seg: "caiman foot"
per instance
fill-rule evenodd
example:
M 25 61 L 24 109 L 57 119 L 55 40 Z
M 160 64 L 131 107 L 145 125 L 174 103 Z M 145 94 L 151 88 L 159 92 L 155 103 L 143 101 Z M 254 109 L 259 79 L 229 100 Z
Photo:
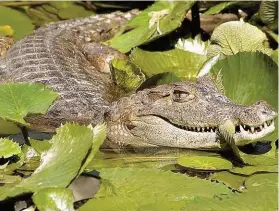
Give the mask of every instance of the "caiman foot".
M 4 56 L 6 53 L 6 52 L 15 42 L 12 38 L 8 37 L 0 37 L 0 56 Z

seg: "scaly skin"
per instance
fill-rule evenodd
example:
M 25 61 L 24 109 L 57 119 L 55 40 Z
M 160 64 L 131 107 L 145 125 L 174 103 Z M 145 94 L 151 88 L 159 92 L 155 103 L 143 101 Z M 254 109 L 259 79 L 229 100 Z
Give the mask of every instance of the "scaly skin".
M 197 82 L 181 82 L 168 85 L 161 85 L 154 88 L 141 91 L 129 97 L 121 99 L 113 104 L 110 110 L 106 116 L 109 131 L 108 135 L 109 139 L 118 141 L 118 145 L 128 145 L 140 147 L 153 146 L 162 146 L 184 148 L 216 150 L 222 150 L 219 137 L 219 127 L 223 125 L 226 121 L 231 121 L 235 126 L 235 133 L 233 137 L 237 145 L 243 145 L 257 140 L 274 131 L 274 119 L 277 114 L 266 102 L 260 101 L 250 106 L 236 104 L 219 92 L 212 80 L 209 76 L 205 76 L 198 79 Z M 254 132 L 250 132 L 253 126 Z
M 170 147 L 202 149 L 221 149 L 218 136 L 218 128 L 229 119 L 235 126 L 234 138 L 237 145 L 242 145 L 256 140 L 274 131 L 274 124 L 272 120 L 276 117 L 276 113 L 266 102 L 258 102 L 251 106 L 237 105 L 219 92 L 210 78 L 206 76 L 201 78 L 196 82 L 182 82 L 169 85 L 163 85 L 141 91 L 128 97 L 123 97 L 115 101 L 116 95 L 120 92 L 110 79 L 108 62 L 115 57 L 127 58 L 126 56 L 113 49 L 98 43 L 111 37 L 137 12 L 133 11 L 128 13 L 117 12 L 112 14 L 92 16 L 88 18 L 76 19 L 46 25 L 13 45 L 9 50 L 6 44 L 6 40 L 2 46 L 4 56 L 0 58 L 0 83 L 11 82 L 28 82 L 43 83 L 59 93 L 60 97 L 44 116 L 31 116 L 26 119 L 34 130 L 53 132 L 62 122 L 73 121 L 85 124 L 97 124 L 105 121 L 108 126 L 108 145 L 119 148 L 131 146 L 135 148 L 157 147 L 162 146 Z M 256 127 L 256 132 L 247 132 L 249 127 Z M 247 125 L 245 131 L 240 125 Z M 264 129 L 259 128 L 263 125 Z

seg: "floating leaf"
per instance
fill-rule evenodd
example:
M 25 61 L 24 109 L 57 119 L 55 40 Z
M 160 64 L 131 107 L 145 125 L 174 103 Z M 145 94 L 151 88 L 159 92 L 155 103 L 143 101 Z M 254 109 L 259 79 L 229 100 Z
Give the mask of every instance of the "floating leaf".
M 162 36 L 169 33 L 179 27 L 184 18 L 186 13 L 190 9 L 194 2 L 194 1 L 181 2 L 177 2 L 173 1 L 172 2 L 164 1 L 158 1 L 148 8 L 140 13 L 140 14 L 131 20 L 126 26 L 127 29 L 132 29 L 127 32 L 117 36 L 113 38 L 107 42 L 111 47 L 115 48 L 124 53 L 128 52 L 134 47 L 138 46 Z M 169 11 L 159 18 L 161 19 L 156 19 L 156 24 L 151 24 L 149 23 L 152 18 L 152 14 L 164 11 L 162 10 Z
M 268 55 L 272 55 L 272 50 L 269 46 L 268 40 L 265 34 L 260 30 L 256 27 L 247 23 L 239 21 L 233 21 L 224 23 L 219 26 L 214 30 L 210 40 L 211 40 L 211 44 L 209 45 L 208 50 L 207 57 L 210 58 L 220 53 L 222 57 L 236 54 L 239 52 L 251 52 L 259 51 L 264 53 Z
M 73 205 L 74 201 L 73 194 L 71 190 L 64 188 L 45 188 L 35 193 L 32 197 L 33 201 L 37 207 L 40 211 L 59 210 L 75 211 L 74 210 Z
M 58 16 L 63 19 L 68 19 L 80 17 L 86 17 L 94 14 L 94 12 L 87 10 L 83 7 L 79 5 L 77 5 L 72 2 L 70 2 L 74 4 L 72 4 L 68 7 L 60 9 L 58 13 Z
M 243 190 L 244 188 L 244 182 L 247 178 L 248 177 L 232 174 L 231 173 L 226 171 L 221 171 L 223 172 L 217 172 L 209 176 L 209 179 L 214 180 L 221 182 L 227 186 L 239 191 Z
M 98 151 L 100 147 L 104 141 L 106 137 L 106 128 L 105 124 L 101 124 L 103 125 L 97 125 L 93 128 L 92 128 L 94 136 L 94 137 L 91 149 L 90 150 L 87 157 L 79 171 L 79 174 L 81 174 L 88 165 L 91 162 L 95 155 Z
M 0 134 L 8 134 L 6 135 L 11 134 L 16 134 L 20 132 L 20 130 L 13 122 L 9 122 L 4 120 L 0 118 Z
M 156 52 L 151 52 L 145 51 L 137 48 L 132 51 L 130 56 L 132 61 L 138 66 L 139 66 L 144 73 L 149 77 L 153 75 L 160 74 L 160 73 L 169 72 L 173 73 L 184 80 L 194 79 L 198 73 L 206 58 L 205 56 L 182 50 L 178 49 L 168 50 L 170 51 Z
M 111 62 L 112 69 L 111 72 L 116 84 L 127 91 L 132 91 L 137 89 L 142 83 L 145 79 L 145 76 L 137 66 L 131 62 L 125 60 L 119 59 L 113 59 Z
M 46 140 L 43 141 L 31 139 L 29 140 L 32 148 L 40 155 L 44 152 L 48 150 L 49 150 L 50 146 L 51 148 L 52 143 L 50 141 Z
M 188 156 L 186 157 L 179 157 L 177 161 L 179 165 L 189 168 L 207 170 L 222 170 L 231 169 L 232 167 L 232 163 L 225 159 L 220 157 L 201 156 Z
M 229 170 L 230 172 L 238 174 L 247 175 L 251 175 L 257 172 L 269 172 L 274 173 L 278 172 L 278 165 L 266 166 L 262 165 L 258 165 L 256 166 L 251 166 L 237 167 Z M 263 163 L 264 165 L 264 162 Z
M 21 153 L 21 148 L 18 143 L 16 143 L 9 139 L 5 138 L 0 138 L 0 158 L 8 158 L 12 156 L 12 155 L 16 155 L 20 153 Z
M 59 95 L 54 92 L 45 86 L 41 84 L 16 83 L 15 83 L 9 83 L 5 84 L 0 84 L 0 118 L 6 119 L 12 121 L 19 123 L 23 125 L 29 125 L 24 119 L 28 114 L 44 114 L 52 103 Z
M 232 1 L 228 2 L 223 2 L 213 6 L 208 9 L 204 14 L 211 15 L 220 13 L 222 10 L 226 9 L 231 6 L 234 5 L 238 4 L 240 2 L 235 1 Z
M 158 204 L 162 203 L 164 201 L 174 202 L 175 203 L 180 200 L 184 200 L 185 201 L 190 200 L 197 196 L 202 196 L 210 198 L 217 197 L 226 197 L 234 194 L 225 186 L 221 184 L 213 183 L 207 180 L 200 179 L 186 176 L 187 175 L 176 174 L 155 169 L 142 169 L 122 168 L 100 169 L 100 175 L 103 181 L 99 190 L 94 199 L 89 200 L 86 204 L 82 206 L 79 210 L 82 211 L 92 210 L 92 206 L 97 210 L 129 210 L 129 211 L 141 209 L 141 207 L 151 203 Z M 195 191 L 197 190 L 203 190 L 201 191 Z
M 8 25 L 12 27 L 12 29 L 16 32 L 13 34 L 13 38 L 17 39 L 17 40 L 21 38 L 27 36 L 25 35 L 31 34 L 35 26 L 32 24 L 32 20 L 27 16 L 23 13 L 17 10 L 9 8 L 10 7 L 0 6 L 0 12 L 1 16 L 0 21 L 0 25 Z
M 264 54 L 257 52 L 243 52 L 235 55 L 229 56 L 217 62 L 212 68 L 211 73 L 215 77 L 219 74 L 221 74 L 226 96 L 227 96 L 235 102 L 239 104 L 250 105 L 258 100 L 264 100 L 268 102 L 276 110 L 278 110 L 278 67 L 276 63 L 268 56 Z M 276 130 L 272 135 L 267 137 L 273 140 L 277 139 L 277 132 Z M 277 131 L 277 122 L 275 121 L 275 125 Z
M 81 126 L 74 124 L 68 123 L 57 129 L 57 133 L 51 140 L 53 143 L 50 149 L 41 155 L 41 163 L 40 165 L 29 178 L 23 180 L 19 183 L 15 185 L 11 186 L 7 185 L 0 187 L 0 200 L 3 200 L 8 197 L 12 197 L 20 194 L 39 191 L 47 187 L 65 187 L 76 177 L 80 170 L 80 169 L 88 155 L 88 152 L 91 148 L 92 144 L 94 141 L 94 135 L 92 129 L 85 126 Z

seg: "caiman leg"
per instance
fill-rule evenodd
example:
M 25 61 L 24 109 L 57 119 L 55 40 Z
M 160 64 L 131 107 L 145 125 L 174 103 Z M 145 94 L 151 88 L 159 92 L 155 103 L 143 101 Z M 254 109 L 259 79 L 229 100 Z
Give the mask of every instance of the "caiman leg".
M 14 44 L 14 40 L 12 38 L 6 37 L 0 37 L 0 56 L 4 56 L 5 55 L 7 50 Z

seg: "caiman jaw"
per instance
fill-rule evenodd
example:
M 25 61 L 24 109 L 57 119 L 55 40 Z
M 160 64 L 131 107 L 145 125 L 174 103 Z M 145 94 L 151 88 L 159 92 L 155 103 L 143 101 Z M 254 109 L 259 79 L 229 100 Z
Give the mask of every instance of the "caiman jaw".
M 238 142 L 238 145 L 242 145 L 247 144 L 247 141 L 251 141 L 259 139 L 274 131 L 275 130 L 275 126 L 274 119 L 266 121 L 261 125 L 256 126 L 242 125 L 238 125 L 236 128 L 236 132 L 234 136 L 235 141 Z M 246 142 L 241 143 L 241 141 L 245 141 L 246 139 Z
M 274 119 L 270 120 L 266 120 L 263 124 L 255 126 L 251 126 L 243 124 L 237 125 L 236 125 L 235 129 L 235 133 L 234 137 L 236 142 L 242 141 L 256 140 L 261 138 L 274 131 L 275 130 L 275 126 Z M 217 133 L 218 131 L 218 127 L 216 126 L 199 127 L 193 126 L 188 126 L 182 125 L 165 120 L 174 126 L 185 131 L 193 132 L 194 133 Z M 242 144 L 247 144 L 247 142 L 246 142 Z M 241 146 L 241 143 L 237 143 L 240 144 Z

